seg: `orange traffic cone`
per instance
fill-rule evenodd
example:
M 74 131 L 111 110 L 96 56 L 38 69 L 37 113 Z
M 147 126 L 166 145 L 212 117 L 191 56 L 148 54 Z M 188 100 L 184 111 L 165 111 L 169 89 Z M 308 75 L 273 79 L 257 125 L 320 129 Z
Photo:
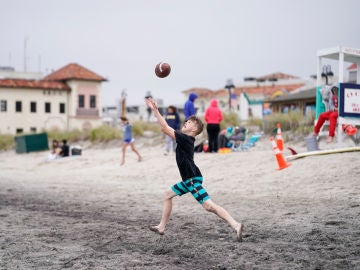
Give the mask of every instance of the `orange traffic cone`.
M 280 124 L 281 123 L 277 123 L 277 130 L 276 139 L 276 143 L 278 147 L 281 152 L 284 150 L 284 145 L 281 131 Z
M 291 165 L 292 164 L 286 163 L 286 162 L 283 156 L 276 143 L 275 142 L 273 137 L 270 137 L 270 142 L 271 140 L 272 145 L 278 164 L 279 167 L 278 170 L 281 170 Z

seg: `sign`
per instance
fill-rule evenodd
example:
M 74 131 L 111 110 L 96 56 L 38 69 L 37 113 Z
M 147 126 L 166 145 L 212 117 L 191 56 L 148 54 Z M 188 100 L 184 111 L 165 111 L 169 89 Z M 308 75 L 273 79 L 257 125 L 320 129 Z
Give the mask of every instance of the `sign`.
M 342 83 L 340 84 L 339 99 L 339 104 L 340 106 L 339 111 L 339 115 L 343 117 L 355 117 L 360 118 L 360 85 L 356 84 L 350 84 Z

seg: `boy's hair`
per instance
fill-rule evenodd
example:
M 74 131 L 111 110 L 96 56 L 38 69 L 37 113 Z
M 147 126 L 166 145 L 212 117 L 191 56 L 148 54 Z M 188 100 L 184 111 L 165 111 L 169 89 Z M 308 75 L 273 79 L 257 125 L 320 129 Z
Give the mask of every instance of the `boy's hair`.
M 200 118 L 197 118 L 199 117 L 192 115 L 194 116 L 190 116 L 188 119 L 188 121 L 191 120 L 189 121 L 195 122 L 196 126 L 197 126 L 197 130 L 195 135 L 198 135 L 203 131 L 204 125 Z
M 175 106 L 171 105 L 167 107 L 169 108 L 167 109 L 170 109 L 175 113 L 177 110 Z
M 120 119 L 125 122 L 129 122 L 128 121 L 127 117 L 121 116 Z

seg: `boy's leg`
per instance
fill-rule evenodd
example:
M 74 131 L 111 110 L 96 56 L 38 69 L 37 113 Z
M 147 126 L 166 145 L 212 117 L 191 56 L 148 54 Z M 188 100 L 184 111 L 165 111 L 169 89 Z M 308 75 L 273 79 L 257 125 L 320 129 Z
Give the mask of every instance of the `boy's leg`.
M 330 121 L 329 130 L 329 135 L 330 137 L 334 137 L 335 133 L 336 125 L 337 124 L 338 112 L 336 111 L 334 112 L 332 112 L 329 116 L 329 123 Z
M 161 219 L 160 223 L 156 226 L 152 227 L 150 227 L 151 230 L 156 232 L 160 234 L 163 234 L 165 230 L 166 225 L 170 217 L 170 216 L 172 209 L 172 198 L 178 195 L 170 189 L 170 190 L 164 192 L 163 199 L 163 210 Z
M 165 135 L 165 150 L 167 154 L 168 152 L 169 154 L 171 145 L 172 139 L 172 138 L 167 135 Z
M 203 203 L 202 205 L 204 209 L 215 214 L 227 222 L 235 231 L 237 235 L 237 240 L 241 241 L 243 225 L 235 220 L 224 208 L 220 206 L 215 203 L 210 199 L 209 199 L 204 202 Z
M 134 151 L 136 153 L 138 157 L 138 161 L 141 161 L 142 159 L 141 155 L 139 153 L 135 147 L 134 142 L 131 142 L 130 144 L 132 151 Z
M 317 122 L 314 128 L 314 134 L 318 135 L 317 134 L 321 131 L 320 130 L 325 121 L 329 119 L 329 115 L 331 112 L 327 111 L 329 112 L 324 112 L 320 114 Z
M 121 164 L 122 166 L 125 162 L 125 156 L 127 145 L 128 144 L 124 142 L 122 148 L 122 159 Z

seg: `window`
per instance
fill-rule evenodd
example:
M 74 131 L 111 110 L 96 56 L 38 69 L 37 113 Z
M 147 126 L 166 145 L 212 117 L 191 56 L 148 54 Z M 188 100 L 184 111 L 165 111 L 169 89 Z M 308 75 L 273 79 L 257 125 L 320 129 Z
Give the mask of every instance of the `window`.
M 62 114 L 66 113 L 65 112 L 65 103 L 60 103 L 59 106 L 59 112 Z
M 36 111 L 36 102 L 31 102 L 30 105 L 30 112 L 35 113 Z
M 23 129 L 21 128 L 16 128 L 16 134 L 18 134 L 23 133 Z
M 6 112 L 7 110 L 7 101 L 5 100 L 1 100 L 0 103 L 0 111 L 2 112 Z
M 35 133 L 36 133 L 36 127 L 30 127 L 30 132 Z
M 84 98 L 85 100 L 84 95 L 79 95 L 78 103 L 78 107 L 80 108 L 84 108 Z
M 45 113 L 51 113 L 51 103 L 50 102 L 46 102 L 45 105 Z
M 90 108 L 96 108 L 96 96 L 95 95 L 91 95 L 90 98 Z
M 16 111 L 17 112 L 22 112 L 22 102 L 20 101 L 16 101 L 15 105 Z

